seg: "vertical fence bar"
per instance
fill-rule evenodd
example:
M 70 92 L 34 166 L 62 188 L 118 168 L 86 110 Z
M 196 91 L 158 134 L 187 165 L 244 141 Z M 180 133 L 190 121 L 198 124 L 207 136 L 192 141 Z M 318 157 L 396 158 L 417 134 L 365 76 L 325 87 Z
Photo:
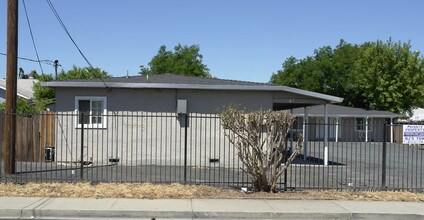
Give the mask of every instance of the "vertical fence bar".
M 187 153 L 188 135 L 187 133 L 188 129 L 188 114 L 184 114 L 184 128 L 185 132 L 184 137 L 184 184 L 187 183 Z
M 382 158 L 382 188 L 385 188 L 386 186 L 386 158 L 387 142 L 386 137 L 387 139 L 386 128 L 386 124 L 384 124 L 383 129 L 383 141 Z
M 82 181 L 83 177 L 83 165 L 84 167 L 83 161 L 84 157 L 83 159 L 84 151 L 84 113 L 80 113 L 81 117 L 81 147 L 80 152 L 81 150 L 80 161 L 80 178 Z
M 287 169 L 288 171 L 287 167 L 284 172 L 284 189 L 282 189 L 286 192 L 287 190 L 288 177 L 288 173 Z M 288 159 L 288 153 L 285 154 L 284 163 L 286 163 Z

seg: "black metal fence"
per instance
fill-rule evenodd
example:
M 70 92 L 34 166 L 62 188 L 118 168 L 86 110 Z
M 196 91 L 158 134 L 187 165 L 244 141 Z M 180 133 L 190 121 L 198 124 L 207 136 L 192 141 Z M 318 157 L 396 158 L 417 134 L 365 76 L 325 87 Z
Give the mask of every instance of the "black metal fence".
M 203 114 L 180 115 L 173 113 L 121 112 L 101 116 L 89 115 L 83 116 L 72 113 L 46 113 L 30 117 L 20 117 L 17 129 L 16 160 L 16 173 L 6 175 L 3 170 L 4 157 L 2 157 L 0 180 L 4 182 L 9 181 L 21 183 L 30 181 L 43 182 L 57 181 L 72 182 L 82 181 L 105 182 L 138 182 L 203 184 L 227 187 L 250 187 L 249 177 L 240 169 L 244 166 L 239 160 L 234 148 L 224 134 L 229 131 L 222 127 L 218 116 Z M 331 121 L 327 124 L 322 123 L 318 117 L 305 124 L 299 121 L 291 131 L 292 138 L 298 132 L 304 133 L 305 138 L 301 155 L 297 157 L 287 173 L 281 177 L 279 189 L 348 189 L 359 190 L 404 189 L 418 191 L 424 191 L 424 176 L 423 165 L 424 145 L 404 141 L 404 125 L 387 125 L 385 120 L 376 120 L 365 124 L 355 118 Z M 2 123 L 5 115 L 0 115 L 0 134 L 3 138 Z M 289 145 L 294 148 L 294 143 L 290 140 Z

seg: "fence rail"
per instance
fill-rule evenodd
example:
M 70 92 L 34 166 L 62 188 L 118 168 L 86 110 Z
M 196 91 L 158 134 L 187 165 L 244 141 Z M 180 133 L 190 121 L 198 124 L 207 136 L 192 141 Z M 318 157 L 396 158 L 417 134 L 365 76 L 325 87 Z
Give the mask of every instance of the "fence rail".
M 221 124 L 219 117 L 215 115 L 199 114 L 181 115 L 174 113 L 126 112 L 117 112 L 107 115 L 77 115 L 73 113 L 44 113 L 28 117 L 17 117 L 16 174 L 5 174 L 0 162 L 0 181 L 26 182 L 31 181 L 43 182 L 58 181 L 74 182 L 81 181 L 106 182 L 137 182 L 206 184 L 215 186 L 232 187 L 250 187 L 249 177 L 240 169 L 244 166 L 239 160 L 234 148 L 225 134 L 229 132 Z M 285 176 L 281 177 L 279 188 L 314 189 L 348 189 L 359 190 L 404 189 L 418 191 L 424 191 L 424 178 L 423 163 L 424 149 L 422 144 L 402 144 L 402 125 L 388 125 L 376 122 L 365 127 L 348 120 L 326 126 L 317 120 L 306 124 L 298 123 L 289 136 L 289 145 L 293 149 L 295 144 L 290 140 L 299 132 L 306 134 L 301 155 L 297 157 Z M 0 135 L 3 136 L 3 119 L 9 115 L 0 114 Z M 329 141 L 325 142 L 323 137 L 326 133 Z M 2 140 L 0 144 L 4 148 Z

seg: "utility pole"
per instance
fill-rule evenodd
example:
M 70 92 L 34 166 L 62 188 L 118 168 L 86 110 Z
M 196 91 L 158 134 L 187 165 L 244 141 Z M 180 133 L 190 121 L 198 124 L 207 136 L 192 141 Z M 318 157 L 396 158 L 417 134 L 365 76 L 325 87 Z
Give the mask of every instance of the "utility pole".
M 57 71 L 59 64 L 58 63 L 59 61 L 58 60 L 54 60 L 54 65 L 53 63 L 55 70 L 55 78 L 53 79 L 57 80 Z
M 3 145 L 3 152 L 4 172 L 7 174 L 15 174 L 15 154 L 16 132 L 16 127 L 17 89 L 17 77 L 18 37 L 18 0 L 8 0 L 7 36 L 7 65 L 6 71 L 7 75 L 6 80 L 6 116 L 4 124 Z

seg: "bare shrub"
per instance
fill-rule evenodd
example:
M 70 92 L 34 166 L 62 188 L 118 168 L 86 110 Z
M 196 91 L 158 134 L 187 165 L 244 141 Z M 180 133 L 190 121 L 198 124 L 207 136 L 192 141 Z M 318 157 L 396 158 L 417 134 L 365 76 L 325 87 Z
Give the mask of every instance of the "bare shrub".
M 299 134 L 296 141 L 295 149 L 290 156 L 288 156 L 289 148 L 287 144 L 288 134 L 292 125 L 295 120 L 295 116 L 286 111 L 265 111 L 249 112 L 236 106 L 228 106 L 220 113 L 221 121 L 224 127 L 228 129 L 226 133 L 230 141 L 236 149 L 239 159 L 246 167 L 241 169 L 248 174 L 252 179 L 253 186 L 255 191 L 276 192 L 276 188 L 279 178 L 290 165 L 295 158 L 300 153 L 303 136 Z M 284 164 L 282 162 L 283 158 L 287 158 Z

